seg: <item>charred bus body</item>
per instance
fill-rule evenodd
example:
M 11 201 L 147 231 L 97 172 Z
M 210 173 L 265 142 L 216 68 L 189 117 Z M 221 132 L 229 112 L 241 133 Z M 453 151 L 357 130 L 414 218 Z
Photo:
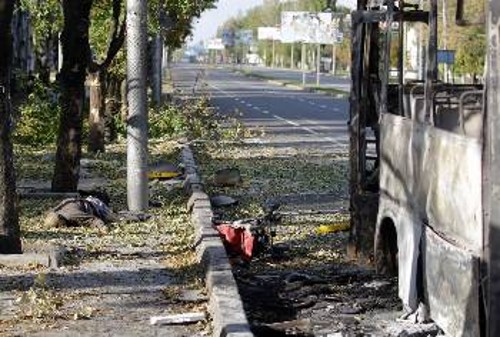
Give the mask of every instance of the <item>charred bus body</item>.
M 351 150 L 351 229 L 349 252 L 351 256 L 374 263 L 380 272 L 397 274 L 399 284 L 399 295 L 407 312 L 412 313 L 422 306 L 448 336 L 500 336 L 499 323 L 500 270 L 499 253 L 492 248 L 499 241 L 500 161 L 496 154 L 500 150 L 499 137 L 500 104 L 498 76 L 500 69 L 498 62 L 500 6 L 497 1 L 484 2 L 484 15 L 477 21 L 466 18 L 467 3 L 462 0 L 446 0 L 456 8 L 455 24 L 485 24 L 487 38 L 487 75 L 483 84 L 450 84 L 438 79 L 438 12 L 444 0 L 409 1 L 379 0 L 359 0 L 357 10 L 352 13 L 352 83 L 350 120 Z M 420 61 L 425 60 L 425 69 L 420 78 L 409 80 L 405 77 L 405 26 L 421 24 L 420 34 L 425 36 Z M 391 71 L 391 53 L 397 64 L 396 71 Z M 397 41 L 399 47 L 390 46 Z

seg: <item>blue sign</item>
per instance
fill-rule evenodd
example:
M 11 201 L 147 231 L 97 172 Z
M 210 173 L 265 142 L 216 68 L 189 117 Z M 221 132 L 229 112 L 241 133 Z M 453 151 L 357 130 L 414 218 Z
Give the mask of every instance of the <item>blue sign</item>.
M 437 62 L 440 64 L 444 64 L 453 65 L 455 62 L 455 50 L 438 50 L 437 55 Z

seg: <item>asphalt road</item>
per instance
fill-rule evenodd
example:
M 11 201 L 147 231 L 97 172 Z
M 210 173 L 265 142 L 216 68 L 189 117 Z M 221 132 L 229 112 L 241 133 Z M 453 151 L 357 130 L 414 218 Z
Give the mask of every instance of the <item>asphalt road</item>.
M 224 68 L 209 68 L 201 65 L 185 64 L 178 64 L 173 66 L 173 74 L 176 87 L 188 93 L 196 92 L 209 95 L 214 106 L 223 114 L 237 116 L 254 132 L 253 142 L 270 142 L 277 146 L 301 146 L 306 145 L 319 146 L 335 152 L 346 152 L 348 145 L 348 133 L 347 129 L 348 113 L 348 101 L 344 98 L 337 98 L 317 93 L 312 93 L 279 86 L 257 79 L 253 79 Z

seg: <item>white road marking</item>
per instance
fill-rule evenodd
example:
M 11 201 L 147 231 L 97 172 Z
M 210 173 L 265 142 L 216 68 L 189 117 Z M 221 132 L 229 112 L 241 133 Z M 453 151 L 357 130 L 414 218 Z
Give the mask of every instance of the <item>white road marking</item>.
M 284 121 L 284 122 L 293 126 L 299 127 L 301 126 L 300 124 L 293 121 L 291 121 L 282 117 L 277 115 L 273 115 L 273 117 L 279 120 Z
M 318 132 L 308 127 L 302 127 L 302 129 L 310 133 L 315 135 L 319 134 Z
M 311 134 L 316 135 L 321 134 L 309 127 L 301 125 L 302 124 L 287 119 L 273 113 L 274 118 L 282 121 L 293 126 L 298 127 L 307 132 Z M 207 84 L 211 87 L 229 97 L 234 98 L 234 96 L 223 90 L 211 84 Z M 324 137 L 325 140 L 330 141 L 339 145 L 346 146 L 342 142 L 337 139 L 330 137 Z M 252 104 L 246 104 L 245 100 L 240 100 L 240 104 L 245 104 L 250 107 L 252 107 Z M 271 113 L 267 110 L 260 111 L 264 114 L 268 114 Z M 321 126 L 315 126 L 323 129 L 323 128 L 327 129 L 327 127 Z M 334 111 L 340 111 L 340 109 L 334 107 Z M 305 100 L 300 98 L 298 100 L 305 103 Z M 261 108 L 255 107 L 253 109 L 257 110 Z M 304 121 L 308 123 L 313 123 L 312 121 L 308 121 Z M 313 106 L 312 102 L 308 102 Z
M 255 106 L 256 107 L 253 107 L 254 110 L 259 111 L 260 111 L 260 108 Z

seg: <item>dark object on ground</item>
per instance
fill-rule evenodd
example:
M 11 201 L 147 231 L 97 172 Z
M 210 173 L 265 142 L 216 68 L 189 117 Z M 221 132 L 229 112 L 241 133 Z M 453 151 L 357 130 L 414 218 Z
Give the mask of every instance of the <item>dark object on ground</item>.
M 235 168 L 226 168 L 224 169 L 218 170 L 215 174 L 213 180 L 214 180 L 214 184 L 218 186 L 229 187 L 240 185 L 242 182 L 242 178 L 239 169 Z
M 110 208 L 101 200 L 93 196 L 88 196 L 85 198 L 69 198 L 62 201 L 52 210 L 48 213 L 45 219 L 45 225 L 52 227 L 73 227 L 88 226 L 101 228 L 116 220 L 116 218 Z
M 292 321 L 288 321 L 269 324 L 255 324 L 252 328 L 253 332 L 260 337 L 277 337 L 284 336 L 282 337 L 290 336 L 309 337 L 313 337 L 312 330 L 311 322 L 308 320 L 296 320 Z
M 117 216 L 119 220 L 120 221 L 130 223 L 138 222 L 142 222 L 146 221 L 152 217 L 150 214 L 142 213 L 138 213 L 127 211 L 120 211 Z
M 96 198 L 102 201 L 105 205 L 109 206 L 111 201 L 109 195 L 106 191 L 102 190 L 89 190 L 91 191 L 83 190 L 78 190 L 78 194 L 83 198 L 85 198 L 91 196 Z
M 219 195 L 211 198 L 211 202 L 212 206 L 217 207 L 227 207 L 237 205 L 238 202 L 239 201 L 231 197 L 223 195 Z

